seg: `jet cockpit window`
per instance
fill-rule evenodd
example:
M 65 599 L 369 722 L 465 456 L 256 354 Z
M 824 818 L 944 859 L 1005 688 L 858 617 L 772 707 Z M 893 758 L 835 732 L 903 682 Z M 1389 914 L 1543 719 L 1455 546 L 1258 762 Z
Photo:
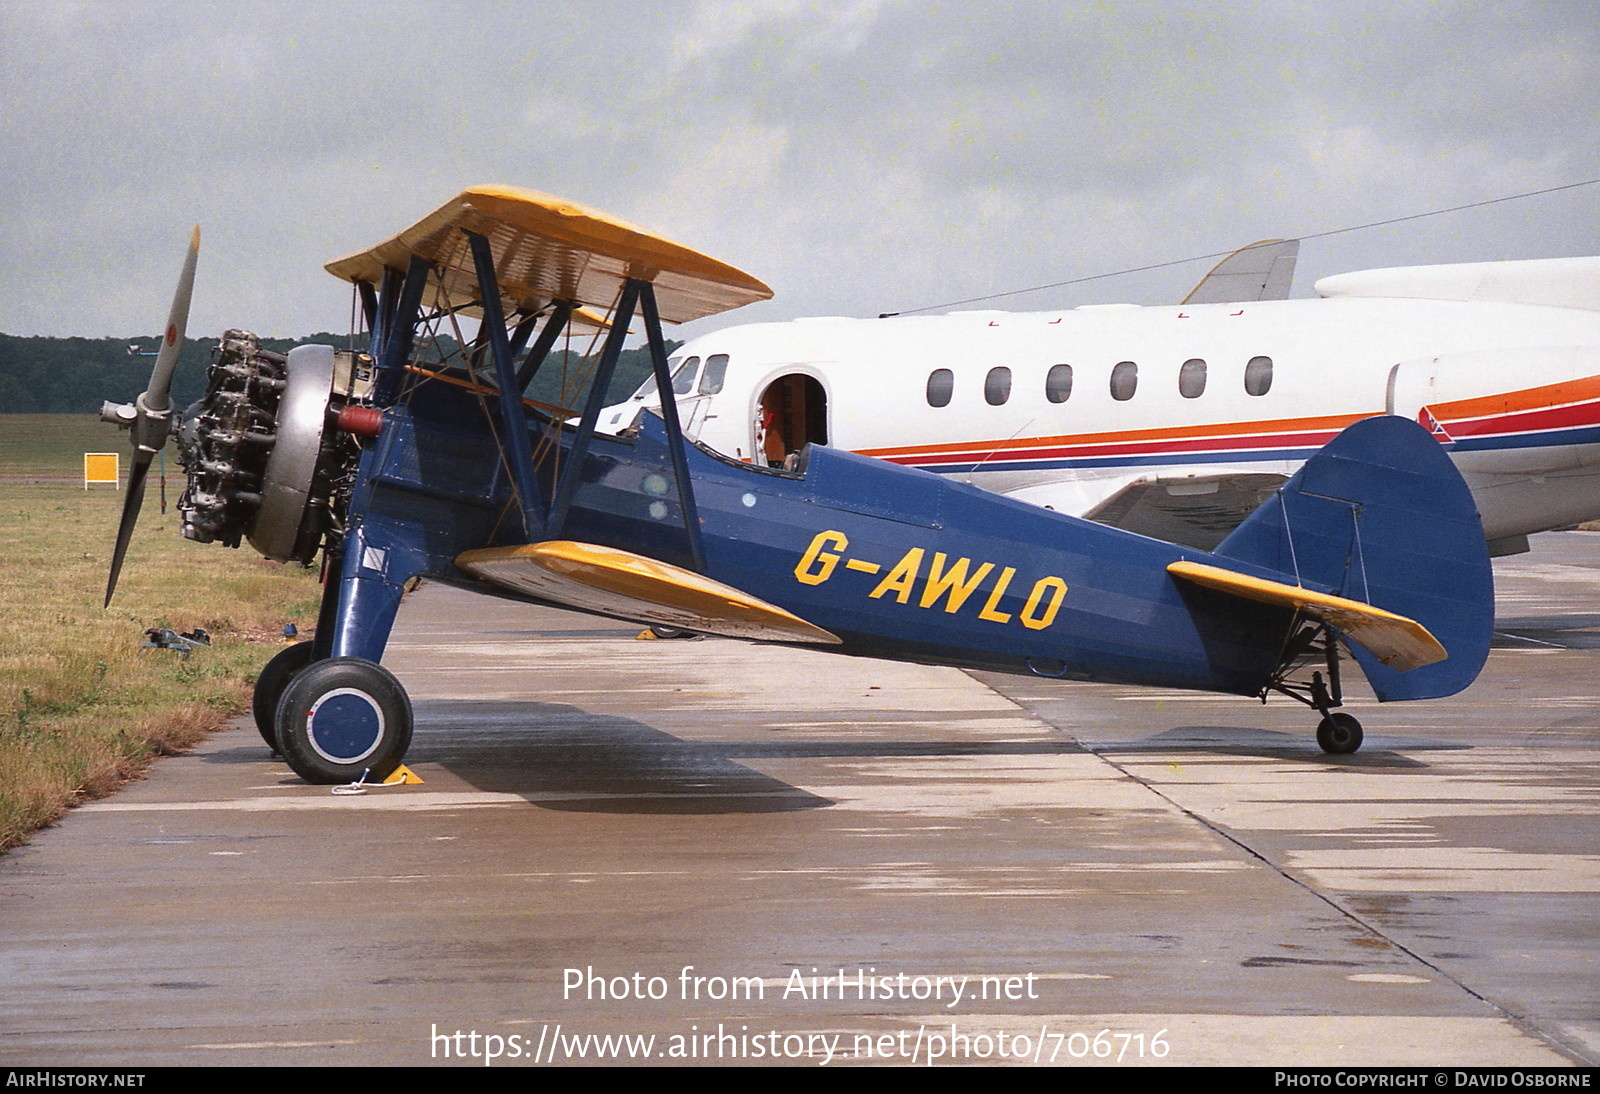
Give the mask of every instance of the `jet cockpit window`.
M 1270 357 L 1258 356 L 1250 359 L 1247 365 L 1244 376 L 1244 386 L 1247 393 L 1252 396 L 1263 396 L 1270 390 L 1273 377 L 1273 363 Z
M 649 398 L 655 394 L 657 389 L 657 383 L 653 370 L 633 395 L 632 399 L 636 401 L 642 401 Z M 681 362 L 682 358 L 668 359 L 668 366 L 669 372 L 676 370 Z
M 674 393 L 678 395 L 688 394 L 693 388 L 695 379 L 701 360 L 697 355 L 687 359 L 679 369 L 672 375 L 672 384 Z
M 1204 393 L 1207 377 L 1207 365 L 1203 359 L 1191 359 L 1184 362 L 1180 368 L 1179 379 L 1179 390 L 1182 397 L 1189 399 L 1197 398 Z
M 1110 393 L 1116 401 L 1129 401 L 1136 392 L 1138 377 L 1136 362 L 1122 361 L 1115 365 L 1110 375 Z
M 933 371 L 929 376 L 926 389 L 926 401 L 932 407 L 944 407 L 950 404 L 953 394 L 954 379 L 952 370 L 941 368 Z
M 720 393 L 723 389 L 729 358 L 728 354 L 717 354 L 707 357 L 704 371 L 701 376 L 698 391 L 700 395 L 712 395 Z
M 986 402 L 994 406 L 1002 405 L 1008 401 L 1011 391 L 1012 377 L 1010 368 L 998 366 L 990 369 L 986 376 L 984 391 Z
M 673 378 L 673 389 L 676 394 L 686 394 L 693 387 L 694 375 L 700 360 L 697 356 L 686 359 L 680 358 L 669 358 L 668 369 Z M 636 401 L 642 401 L 650 398 L 656 394 L 657 387 L 653 372 L 631 397 Z
M 1049 402 L 1058 404 L 1067 401 L 1071 394 L 1073 382 L 1073 370 L 1071 364 L 1058 364 L 1051 367 L 1046 375 L 1045 390 L 1046 396 Z

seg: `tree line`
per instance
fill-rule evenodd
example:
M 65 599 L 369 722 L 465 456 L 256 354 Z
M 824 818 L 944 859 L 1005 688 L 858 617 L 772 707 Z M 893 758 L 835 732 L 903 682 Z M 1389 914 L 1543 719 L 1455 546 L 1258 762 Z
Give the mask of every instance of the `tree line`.
M 136 346 L 141 354 L 158 349 L 159 337 L 112 338 L 26 337 L 0 334 L 0 413 L 98 413 L 103 401 L 129 403 L 146 388 L 154 356 L 129 355 L 129 346 Z M 563 378 L 589 372 L 581 355 L 567 350 L 551 353 L 526 395 L 547 404 L 574 405 L 582 389 L 563 391 Z M 203 395 L 206 369 L 218 344 L 218 338 L 186 339 L 173 380 L 173 401 L 181 408 Z M 647 349 L 624 350 L 607 401 L 620 401 L 643 381 L 651 369 Z M 301 344 L 327 344 L 350 349 L 351 336 L 323 332 L 296 339 L 262 339 L 262 348 L 283 353 Z M 667 341 L 669 353 L 682 343 Z

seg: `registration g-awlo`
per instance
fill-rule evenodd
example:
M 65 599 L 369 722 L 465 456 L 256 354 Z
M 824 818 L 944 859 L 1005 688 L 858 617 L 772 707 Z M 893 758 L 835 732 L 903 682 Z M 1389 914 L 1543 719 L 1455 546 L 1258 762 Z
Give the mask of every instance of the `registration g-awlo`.
M 387 776 L 403 762 L 412 736 L 412 709 L 400 681 L 380 664 L 406 584 L 418 576 L 636 622 L 847 654 L 1051 677 L 1295 699 L 1317 711 L 1322 749 L 1348 753 L 1361 745 L 1361 727 L 1341 706 L 1340 661 L 1353 656 L 1381 701 L 1452 695 L 1476 679 L 1490 644 L 1492 578 L 1474 500 L 1437 439 L 1414 422 L 1386 415 L 1358 421 L 1336 436 L 1213 550 L 1184 547 L 1060 514 L 922 471 L 811 443 L 777 468 L 740 461 L 686 439 L 673 397 L 617 435 L 596 428 L 629 327 L 643 330 L 659 391 L 673 391 L 661 328 L 771 297 L 766 285 L 738 269 L 599 211 L 520 188 L 488 186 L 467 190 L 392 238 L 326 267 L 353 285 L 363 322 L 364 352 L 308 344 L 278 356 L 242 330 L 225 332 L 200 401 L 175 414 L 168 391 L 193 284 L 197 230 L 148 391 L 131 407 L 107 406 L 106 417 L 130 427 L 136 457 L 106 595 L 110 601 L 153 454 L 175 433 L 188 484 L 179 505 L 186 538 L 237 547 L 244 539 L 271 560 L 322 565 L 325 578 L 315 639 L 283 650 L 261 672 L 253 707 L 262 735 L 301 777 L 321 784 Z M 564 333 L 578 325 L 601 343 L 582 407 L 543 406 L 523 396 Z

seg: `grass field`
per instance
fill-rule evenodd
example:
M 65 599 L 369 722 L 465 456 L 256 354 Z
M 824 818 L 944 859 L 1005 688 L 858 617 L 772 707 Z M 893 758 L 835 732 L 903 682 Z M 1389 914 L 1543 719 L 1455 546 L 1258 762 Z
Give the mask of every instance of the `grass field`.
M 157 755 L 184 749 L 246 707 L 253 676 L 281 644 L 282 624 L 293 621 L 304 635 L 314 622 L 319 591 L 312 571 L 267 562 L 253 552 L 192 543 L 179 537 L 175 504 L 183 482 L 168 450 L 168 513 L 159 512 L 159 484 L 153 467 L 141 516 L 111 609 L 101 607 L 123 493 L 107 485 L 84 490 L 80 482 L 84 451 L 121 451 L 126 477 L 126 436 L 88 415 L 0 415 L 0 773 L 0 848 L 12 846 L 77 802 L 107 793 L 139 773 Z M 214 644 L 183 661 L 172 651 L 139 649 L 147 627 L 205 628 Z

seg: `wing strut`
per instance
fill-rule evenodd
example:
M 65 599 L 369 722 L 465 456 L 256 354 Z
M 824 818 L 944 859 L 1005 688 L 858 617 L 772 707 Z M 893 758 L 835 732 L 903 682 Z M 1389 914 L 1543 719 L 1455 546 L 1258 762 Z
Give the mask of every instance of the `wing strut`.
M 668 447 L 685 523 L 693 569 L 703 574 L 706 568 L 700 524 L 685 452 L 685 439 L 676 402 L 677 395 L 671 383 L 659 316 L 652 284 L 644 282 L 641 289 L 641 302 L 657 389 L 663 395 L 661 408 L 667 431 Z
M 518 372 L 516 389 L 519 393 L 526 391 L 565 327 L 575 306 L 570 301 L 556 301 L 552 311 L 527 357 Z
M 581 419 L 564 468 L 553 495 L 547 529 L 547 539 L 561 538 L 579 475 L 584 465 L 599 413 L 603 406 L 637 300 L 640 282 L 629 278 L 624 283 L 602 351 L 601 358 L 589 390 Z
M 490 244 L 487 238 L 475 232 L 466 231 L 478 275 L 483 314 L 482 329 L 487 336 L 500 398 L 496 399 L 504 437 L 500 447 L 508 462 L 518 498 L 525 533 L 531 542 L 544 537 L 545 515 L 532 460 L 527 421 L 517 384 Z

